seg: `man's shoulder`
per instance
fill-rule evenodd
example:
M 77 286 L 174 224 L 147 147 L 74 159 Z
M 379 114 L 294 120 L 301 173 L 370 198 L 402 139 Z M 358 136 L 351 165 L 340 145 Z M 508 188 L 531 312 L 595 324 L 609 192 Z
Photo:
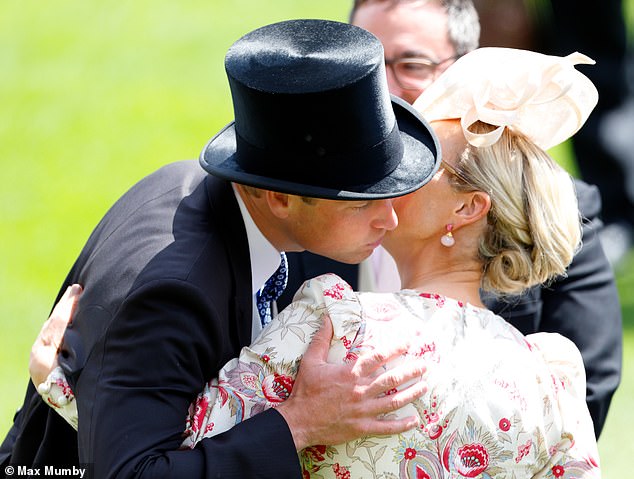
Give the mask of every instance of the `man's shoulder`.
M 200 166 L 196 160 L 182 160 L 163 165 L 154 171 L 148 174 L 134 184 L 122 198 L 129 194 L 145 187 L 151 186 L 157 193 L 164 190 L 173 189 L 178 186 L 191 186 L 196 185 L 203 181 L 208 175 Z
M 210 199 L 209 189 L 221 189 L 222 183 L 215 184 L 213 179 L 194 161 L 183 161 L 166 165 L 141 180 L 116 202 L 96 227 L 88 241 L 77 263 L 81 275 L 110 285 L 114 283 L 129 287 L 135 284 L 154 281 L 163 278 L 184 279 L 205 276 L 205 281 L 209 280 L 200 270 L 220 268 L 227 262 L 227 248 L 223 230 L 236 230 L 234 223 L 239 222 L 239 211 L 229 185 L 225 183 L 223 192 L 215 194 L 225 199 L 224 205 L 227 210 L 233 201 L 236 215 L 229 214 L 226 210 L 217 212 Z M 239 237 L 233 243 L 240 244 Z
M 600 193 L 596 186 L 585 182 L 579 179 L 574 180 L 576 190 L 580 214 L 585 218 L 592 219 L 600 215 L 602 206 Z

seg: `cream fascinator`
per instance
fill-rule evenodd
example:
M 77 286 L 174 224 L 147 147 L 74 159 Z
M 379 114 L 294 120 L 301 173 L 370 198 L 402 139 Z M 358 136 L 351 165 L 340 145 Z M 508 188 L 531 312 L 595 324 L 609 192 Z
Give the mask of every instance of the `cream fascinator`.
M 573 67 L 577 64 L 595 64 L 591 58 L 577 52 L 564 57 L 546 55 L 530 51 L 508 48 L 487 47 L 474 50 L 460 58 L 423 92 L 413 105 L 427 121 L 459 118 L 467 141 L 476 147 L 489 146 L 499 139 L 505 127 L 521 132 L 543 149 L 548 149 L 566 140 L 580 129 L 597 103 L 599 94 L 592 82 Z M 472 133 L 468 128 L 478 120 L 499 127 L 487 134 Z

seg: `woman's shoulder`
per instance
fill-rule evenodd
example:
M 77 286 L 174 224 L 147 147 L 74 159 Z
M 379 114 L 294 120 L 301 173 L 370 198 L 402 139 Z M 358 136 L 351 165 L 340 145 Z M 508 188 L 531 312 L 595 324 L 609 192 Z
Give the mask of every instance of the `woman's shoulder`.
M 559 380 L 561 384 L 565 385 L 569 392 L 582 397 L 585 397 L 586 381 L 584 363 L 580 352 L 576 345 L 569 339 L 557 333 L 549 333 L 541 332 L 528 335 L 525 338 L 532 352 L 540 356 L 552 375 Z
M 343 279 L 335 273 L 326 273 L 305 281 L 295 294 L 293 301 L 312 300 L 327 301 L 331 302 L 355 298 L 355 293 L 350 285 Z

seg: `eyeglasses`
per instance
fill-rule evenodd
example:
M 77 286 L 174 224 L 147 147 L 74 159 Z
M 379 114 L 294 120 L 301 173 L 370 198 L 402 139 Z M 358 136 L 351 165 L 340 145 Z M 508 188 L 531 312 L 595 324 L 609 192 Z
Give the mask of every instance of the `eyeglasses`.
M 458 59 L 461 55 L 454 55 L 454 56 L 441 60 L 437 62 L 425 57 L 407 57 L 392 59 L 385 59 L 386 66 L 391 68 L 396 81 L 401 88 L 408 90 L 422 90 L 435 79 L 437 69 L 442 66 L 454 61 Z

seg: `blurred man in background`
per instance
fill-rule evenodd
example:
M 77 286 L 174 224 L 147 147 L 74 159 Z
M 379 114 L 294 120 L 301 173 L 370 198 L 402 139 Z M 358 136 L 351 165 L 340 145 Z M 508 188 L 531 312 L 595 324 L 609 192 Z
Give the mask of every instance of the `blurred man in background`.
M 591 79 L 599 91 L 599 103 L 588 121 L 572 139 L 571 143 L 581 178 L 591 182 L 599 188 L 602 201 L 602 218 L 606 225 L 599 234 L 606 254 L 613 267 L 618 267 L 632 246 L 634 239 L 634 121 L 634 102 L 627 74 L 628 61 L 627 36 L 622 0 L 607 0 L 599 5 L 589 0 L 567 0 L 532 2 L 521 0 L 474 0 L 482 24 L 481 46 L 504 46 L 529 49 L 553 55 L 566 55 L 574 51 L 582 52 L 597 61 L 595 66 L 580 66 L 579 69 Z

